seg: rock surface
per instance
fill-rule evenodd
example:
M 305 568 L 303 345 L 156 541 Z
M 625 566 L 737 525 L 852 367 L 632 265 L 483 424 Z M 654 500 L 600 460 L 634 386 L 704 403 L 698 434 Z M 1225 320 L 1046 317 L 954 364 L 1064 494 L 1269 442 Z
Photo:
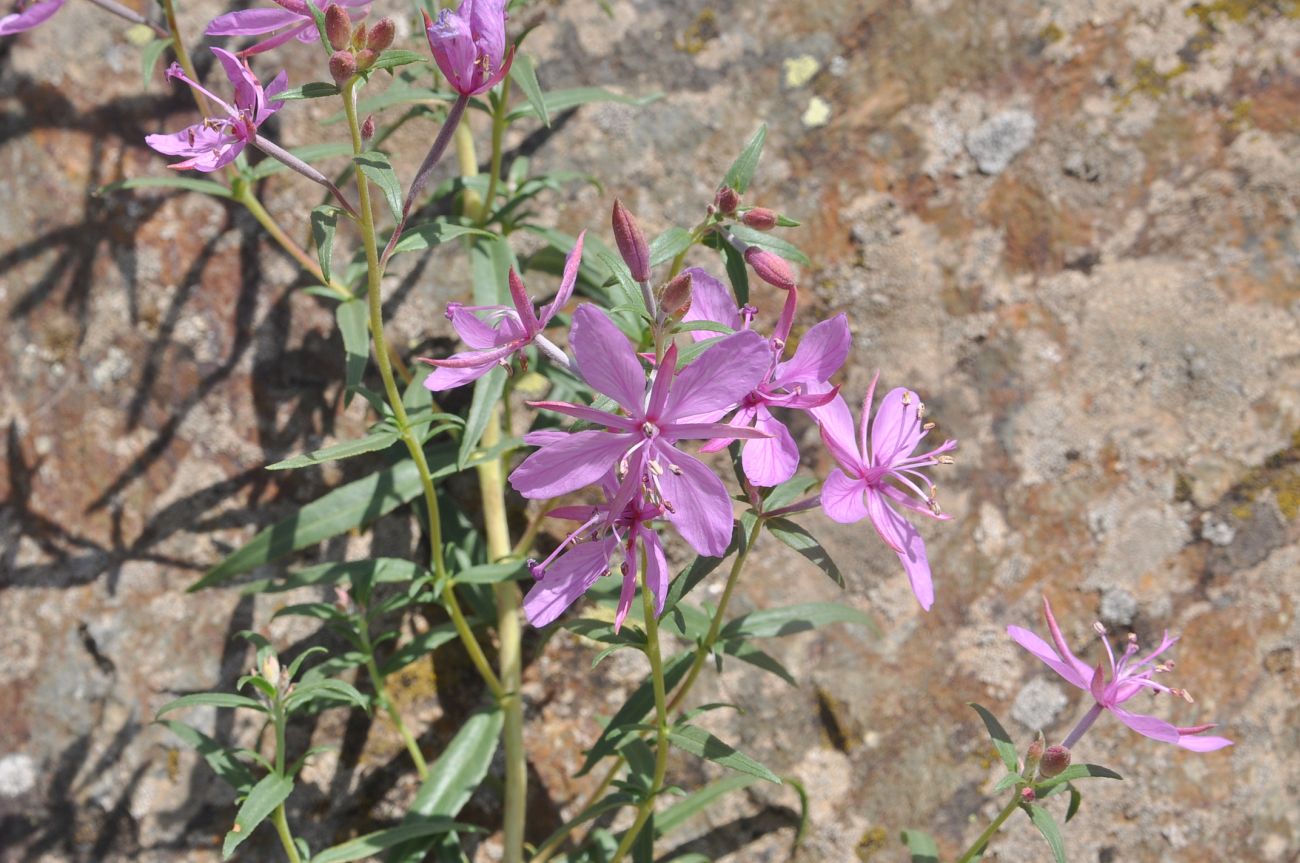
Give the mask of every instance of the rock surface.
M 836 627 L 771 645 L 802 686 L 732 666 L 702 684 L 698 700 L 738 703 L 746 715 L 711 714 L 710 728 L 809 789 L 812 821 L 797 860 L 904 861 L 898 830 L 928 828 L 951 859 L 998 809 L 996 759 L 967 700 L 990 706 L 1023 745 L 1041 723 L 1059 740 L 1087 705 L 1004 635 L 1009 622 L 1041 630 L 1040 595 L 1050 595 L 1071 645 L 1092 663 L 1101 657 L 1091 621 L 1151 643 L 1166 629 L 1179 633 L 1177 683 L 1196 694 L 1195 707 L 1156 700 L 1149 709 L 1183 723 L 1212 717 L 1238 745 L 1215 755 L 1185 754 L 1102 719 L 1076 755 L 1120 771 L 1124 783 L 1094 783 L 1066 835 L 1072 861 L 1294 861 L 1300 853 L 1300 617 L 1300 75 L 1300 11 L 1295 2 L 1124 0 L 632 2 L 565 0 L 520 12 L 545 87 L 600 85 L 666 97 L 643 108 L 598 104 L 561 117 L 549 133 L 510 133 L 509 148 L 531 154 L 535 170 L 581 170 L 607 183 L 540 199 L 539 221 L 606 234 L 612 197 L 620 195 L 651 233 L 696 222 L 731 158 L 761 120 L 769 124 L 768 146 L 750 198 L 801 219 L 807 314 L 848 312 L 856 340 L 844 391 L 861 394 L 873 373 L 922 393 L 942 432 L 962 440 L 957 464 L 938 477 L 951 522 L 922 526 L 935 564 L 937 604 L 919 611 L 894 556 L 864 528 L 808 519 L 848 577 L 846 593 L 770 539 L 740 589 L 735 611 L 814 600 L 845 602 L 872 614 L 881 636 Z M 0 498 L 0 860 L 214 861 L 234 810 L 227 789 L 150 719 L 175 694 L 231 686 L 251 659 L 235 633 L 254 627 L 288 650 L 327 641 L 299 618 L 271 618 L 296 595 L 184 594 L 197 575 L 254 532 L 362 469 L 347 465 L 272 477 L 264 464 L 364 429 L 364 404 L 341 405 L 342 350 L 328 306 L 297 289 L 308 284 L 240 207 L 160 189 L 98 195 L 106 182 L 166 172 L 141 137 L 194 121 L 189 98 L 157 77 L 142 91 L 137 52 L 99 9 L 72 3 L 38 31 L 0 41 L 0 158 L 7 206 L 0 210 L 0 307 L 9 333 L 0 352 L 0 420 L 5 436 Z M 558 824 L 592 783 L 569 779 L 585 746 L 644 670 L 633 654 L 617 654 L 589 674 L 593 648 L 561 635 L 535 656 L 526 675 L 536 825 Z M 292 745 L 344 741 L 308 767 L 291 814 L 314 848 L 392 819 L 415 788 L 400 741 L 387 724 L 335 711 L 293 729 Z M 690 824 L 679 847 L 726 861 L 786 860 L 798 803 L 790 790 L 753 786 Z M 451 249 L 402 265 L 385 283 L 392 340 L 406 357 L 449 345 L 442 304 L 468 294 L 465 267 Z M 436 754 L 480 696 L 452 650 L 405 673 L 398 695 L 427 752 Z M 389 518 L 370 536 L 340 538 L 301 559 L 410 552 L 420 535 L 407 517 Z M 289 147 L 338 136 L 323 100 L 287 107 L 272 132 Z M 260 193 L 296 237 L 305 236 L 304 184 L 279 174 Z M 1023 826 L 999 836 L 986 859 L 1046 860 L 1041 839 Z M 257 64 L 286 63 L 293 84 L 325 77 L 310 49 L 292 45 Z M 188 718 L 217 737 L 252 742 L 258 730 L 242 718 L 198 712 Z M 391 140 L 399 166 L 416 163 L 429 127 L 405 128 Z M 202 0 L 182 9 L 190 33 L 224 7 Z M 809 425 L 795 423 L 819 474 L 830 468 Z M 679 759 L 673 780 L 689 787 L 713 774 Z M 245 859 L 270 859 L 277 849 L 254 836 Z M 484 791 L 468 814 L 489 820 L 496 800 Z

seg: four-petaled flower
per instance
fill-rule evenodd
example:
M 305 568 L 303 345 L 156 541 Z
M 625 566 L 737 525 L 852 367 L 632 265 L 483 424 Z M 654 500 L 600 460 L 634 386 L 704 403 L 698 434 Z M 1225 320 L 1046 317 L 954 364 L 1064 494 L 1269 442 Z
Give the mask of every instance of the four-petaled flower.
M 38 2 L 28 2 L 28 0 L 19 0 L 15 7 L 16 12 L 0 17 L 0 36 L 11 35 L 31 29 L 43 23 L 57 12 L 64 4 L 65 0 L 38 0 Z
M 507 54 L 505 27 L 505 0 L 464 0 L 454 12 L 443 8 L 435 21 L 425 14 L 427 38 L 435 60 L 451 87 L 463 96 L 472 96 L 485 92 L 500 82 L 508 71 L 513 58 L 513 49 Z
M 821 492 L 822 508 L 833 521 L 850 524 L 868 516 L 880 536 L 901 560 L 917 600 L 926 611 L 933 605 L 934 591 L 924 541 L 914 526 L 894 509 L 894 504 L 944 521 L 950 517 L 941 512 L 935 498 L 935 488 L 919 469 L 952 461 L 944 454 L 958 445 L 950 439 L 934 450 L 918 455 L 911 454 L 932 426 L 923 422 L 924 407 L 918 396 L 909 389 L 897 388 L 887 394 L 869 428 L 868 421 L 876 383 L 873 379 L 863 404 L 861 422 L 856 436 L 849 406 L 840 395 L 824 406 L 810 409 L 820 426 L 822 438 L 840 466 L 829 473 Z
M 173 63 L 167 72 L 168 77 L 180 79 L 213 100 L 228 113 L 225 118 L 205 118 L 202 122 L 172 134 L 155 134 L 146 136 L 146 143 L 155 150 L 166 155 L 187 157 L 182 161 L 168 166 L 178 170 L 194 169 L 203 172 L 216 171 L 233 161 L 248 143 L 257 138 L 258 128 L 284 104 L 274 98 L 286 88 L 286 74 L 283 70 L 264 88 L 245 62 L 230 52 L 220 48 L 212 48 L 235 90 L 234 107 L 186 76 L 179 64 Z
M 522 281 L 513 269 L 509 272 L 509 285 L 513 306 L 466 306 L 456 303 L 448 304 L 446 315 L 461 338 L 472 349 L 443 359 L 420 359 L 436 368 L 423 383 L 431 391 L 443 391 L 476 380 L 498 365 L 507 366 L 511 357 L 536 341 L 548 354 L 564 356 L 541 335 L 556 314 L 571 299 L 580 266 L 584 235 L 583 231 L 566 259 L 561 282 L 555 299 L 535 312 Z M 477 316 L 484 312 L 493 323 L 487 324 Z
M 1072 685 L 1089 693 L 1096 702 L 1062 744 L 1068 748 L 1075 744 L 1103 711 L 1109 711 L 1130 728 L 1147 737 L 1199 752 L 1213 751 L 1233 744 L 1223 737 L 1201 736 L 1202 732 L 1215 728 L 1214 723 L 1180 728 L 1156 717 L 1130 712 L 1119 706 L 1144 690 L 1169 693 L 1191 701 L 1186 691 L 1165 686 L 1152 678 L 1154 674 L 1170 670 L 1174 663 L 1156 664 L 1156 658 L 1177 641 L 1165 632 L 1158 647 L 1141 658 L 1135 658 L 1139 651 L 1136 636 L 1131 635 L 1118 661 L 1100 623 L 1094 627 L 1102 638 L 1109 665 L 1109 681 L 1101 661 L 1094 669 L 1074 655 L 1062 635 L 1047 598 L 1044 596 L 1044 612 L 1054 648 L 1032 632 L 1017 626 L 1009 626 L 1007 630 L 1012 639 L 1039 659 Z
M 526 442 L 543 444 L 510 475 L 511 484 L 527 498 L 553 498 L 599 481 L 614 465 L 619 485 L 609 509 L 619 514 L 635 495 L 645 493 L 651 504 L 661 507 L 684 539 L 701 554 L 721 556 L 731 539 L 733 518 L 731 500 L 721 480 L 704 463 L 678 450 L 674 444 L 683 439 L 706 439 L 726 435 L 746 438 L 763 436 L 762 432 L 694 420 L 732 408 L 759 384 L 768 369 L 770 352 L 764 338 L 749 330 L 736 333 L 715 344 L 675 375 L 677 349 L 670 346 L 651 384 L 629 342 L 603 311 L 585 304 L 574 313 L 570 339 L 578 372 L 594 390 L 613 399 L 626 415 L 563 402 L 540 402 L 535 405 L 604 427 L 570 433 L 562 437 L 547 431 L 544 438 L 524 437 Z
M 245 55 L 263 52 L 276 47 L 296 37 L 300 42 L 309 43 L 319 40 L 319 32 L 310 10 L 304 0 L 273 0 L 281 8 L 259 8 L 236 11 L 221 15 L 211 21 L 205 30 L 205 35 L 211 36 L 226 35 L 257 35 L 282 31 L 240 52 Z M 351 17 L 355 19 L 365 17 L 371 0 L 332 0 L 337 4 L 347 8 Z

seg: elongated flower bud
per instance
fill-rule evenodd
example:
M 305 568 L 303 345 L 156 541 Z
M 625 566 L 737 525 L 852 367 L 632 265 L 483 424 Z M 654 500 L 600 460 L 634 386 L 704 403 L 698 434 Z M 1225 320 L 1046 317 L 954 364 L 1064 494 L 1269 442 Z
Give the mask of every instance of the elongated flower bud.
M 776 226 L 778 219 L 777 213 L 767 208 L 756 207 L 749 210 L 742 216 L 741 221 L 747 226 L 757 230 L 766 231 L 770 230 Z
M 1070 750 L 1063 746 L 1055 745 L 1047 748 L 1044 752 L 1039 768 L 1040 775 L 1045 778 L 1049 778 L 1059 775 L 1070 765 L 1072 756 Z
M 660 302 L 662 308 L 669 316 L 680 319 L 689 311 L 692 300 L 692 274 L 687 272 L 678 275 L 668 282 L 662 289 Z
M 650 277 L 650 258 L 648 245 L 644 235 L 636 221 L 620 201 L 615 199 L 612 216 L 612 228 L 620 254 L 628 267 L 634 280 L 640 282 L 648 281 Z
M 348 47 L 352 32 L 352 23 L 346 10 L 337 4 L 331 4 L 326 9 L 326 33 L 331 47 L 336 51 L 341 51 Z
M 392 45 L 395 35 L 395 25 L 391 18 L 385 17 L 375 22 L 371 28 L 366 40 L 366 47 L 377 52 L 381 52 Z
M 783 290 L 790 290 L 796 288 L 797 284 L 792 271 L 786 261 L 773 253 L 755 246 L 751 246 L 744 251 L 745 260 L 762 280 Z
M 714 204 L 718 211 L 724 215 L 729 215 L 733 214 L 740 203 L 741 199 L 740 195 L 733 188 L 724 185 L 716 194 Z
M 376 130 L 376 122 L 372 113 L 365 118 L 361 126 L 360 133 L 363 141 L 369 141 L 374 137 Z
M 329 60 L 329 71 L 336 84 L 341 86 L 353 76 L 357 70 L 357 60 L 350 51 L 340 50 L 332 54 Z
M 378 52 L 368 48 L 364 48 L 356 53 L 356 65 L 357 71 L 364 71 L 370 68 L 378 58 Z
M 280 681 L 281 669 L 278 659 L 274 654 L 268 654 L 263 663 L 260 670 L 261 676 L 267 680 L 273 686 L 278 686 Z

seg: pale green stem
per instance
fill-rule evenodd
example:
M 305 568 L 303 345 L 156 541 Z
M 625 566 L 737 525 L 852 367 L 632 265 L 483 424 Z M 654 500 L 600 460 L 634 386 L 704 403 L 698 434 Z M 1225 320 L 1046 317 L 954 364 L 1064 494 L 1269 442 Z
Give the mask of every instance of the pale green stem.
M 366 660 L 365 664 L 375 695 L 376 701 L 385 709 L 403 741 L 416 767 L 417 773 L 422 783 L 428 776 L 428 769 L 426 761 L 413 735 L 405 724 L 399 711 L 392 701 L 386 689 L 383 676 L 377 666 L 369 633 L 369 622 L 364 613 L 356 616 L 358 634 Z
M 357 181 L 360 217 L 359 223 L 367 264 L 367 288 L 371 334 L 375 345 L 375 354 L 387 398 L 404 442 L 415 464 L 420 477 L 427 511 L 432 566 L 439 582 L 443 585 L 442 598 L 455 628 L 473 663 L 497 700 L 503 696 L 501 685 L 468 624 L 460 607 L 446 569 L 443 553 L 439 505 L 431 474 L 421 443 L 415 437 L 394 378 L 382 325 L 381 269 L 368 180 L 363 173 L 358 172 Z M 355 86 L 358 78 L 345 83 L 342 95 L 355 155 L 364 151 L 356 111 Z
M 986 845 L 1001 826 L 1016 810 L 1020 803 L 1019 795 L 1013 795 L 1012 799 L 967 851 L 958 859 L 957 863 L 970 863 L 981 856 Z
M 161 0 L 167 23 L 167 28 L 172 38 L 172 50 L 178 62 L 189 78 L 194 81 L 200 80 L 186 48 L 178 26 L 173 0 Z M 197 106 L 201 114 L 206 117 L 212 116 L 211 105 L 203 94 L 191 88 Z
M 469 127 L 470 113 L 466 112 L 461 118 L 455 130 L 454 141 L 459 170 L 462 177 L 469 178 L 478 176 L 477 157 L 472 132 Z M 463 193 L 462 202 L 463 214 L 476 222 L 481 218 L 485 204 L 476 191 L 466 188 Z
M 481 225 L 485 224 L 495 208 L 495 199 L 502 166 L 503 154 L 503 138 L 506 127 L 506 108 L 512 80 L 508 77 L 503 80 L 493 112 L 491 140 L 491 163 L 488 190 L 477 222 Z
M 288 824 L 283 802 L 273 812 L 273 822 L 290 863 L 302 863 Z

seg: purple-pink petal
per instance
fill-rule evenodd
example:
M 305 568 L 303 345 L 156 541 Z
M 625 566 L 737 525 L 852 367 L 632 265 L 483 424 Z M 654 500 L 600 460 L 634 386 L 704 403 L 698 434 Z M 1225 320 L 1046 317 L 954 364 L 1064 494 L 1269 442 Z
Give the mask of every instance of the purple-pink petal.
M 560 284 L 555 299 L 540 310 L 540 327 L 545 328 L 558 311 L 568 303 L 574 291 L 580 267 L 585 234 L 585 230 L 577 236 L 573 247 L 566 257 Z
M 1080 686 L 1086 690 L 1093 675 L 1092 667 L 1077 657 L 1071 650 L 1061 631 L 1052 611 L 1049 600 L 1043 596 L 1044 612 L 1049 632 L 1061 660 L 1074 669 L 1074 677 L 1081 681 Z
M 485 375 L 498 364 L 493 360 L 488 360 L 460 366 L 437 366 L 424 382 L 424 388 L 434 392 L 440 392 L 455 388 L 477 380 Z M 482 358 L 483 354 L 478 352 L 467 352 L 454 355 L 449 359 L 453 361 L 464 359 L 471 360 Z
M 532 407 L 552 411 L 621 431 L 629 431 L 634 428 L 634 422 L 628 418 L 590 407 L 563 402 L 540 401 L 527 403 Z
M 1133 730 L 1149 738 L 1165 742 L 1176 744 L 1180 742 L 1180 736 L 1177 728 L 1170 723 L 1152 716 L 1131 713 L 1121 708 L 1110 706 L 1107 708 L 1122 722 Z
M 1089 680 L 1081 675 L 1058 655 L 1056 651 L 1035 633 L 1017 626 L 1007 626 L 1007 632 L 1015 642 L 1046 664 L 1061 677 L 1076 687 L 1085 691 L 1089 690 Z
M 839 523 L 855 523 L 868 516 L 865 498 L 867 483 L 863 480 L 855 480 L 848 477 L 840 468 L 834 468 L 830 472 L 823 484 L 820 497 L 822 507 L 828 517 Z
M 654 455 L 663 469 L 663 474 L 658 477 L 666 507 L 672 505 L 665 516 L 676 528 L 686 542 L 700 554 L 711 556 L 723 556 L 730 543 L 733 523 L 732 504 L 725 486 L 717 475 L 700 461 L 657 440 L 653 445 Z M 672 466 L 676 467 L 680 472 L 672 470 Z
M 846 402 L 841 395 L 836 397 L 824 405 L 809 410 L 818 424 L 822 439 L 837 462 L 851 473 L 859 475 L 863 472 L 864 460 L 859 451 L 852 415 Z
M 793 357 L 789 361 L 779 364 L 773 378 L 776 382 L 787 387 L 797 383 L 808 381 L 825 382 L 841 368 L 847 358 L 852 342 L 846 316 L 841 313 L 828 320 L 820 322 L 810 329 L 801 339 Z
M 1214 736 L 1205 736 L 1198 734 L 1188 734 L 1179 729 L 1177 745 L 1185 749 L 1196 752 L 1206 752 L 1215 751 L 1233 745 L 1233 741 L 1226 738 Z
M 45 0 L 32 4 L 22 11 L 0 17 L 0 36 L 11 35 L 31 29 L 43 23 L 55 14 L 64 4 L 65 0 Z
M 739 330 L 741 326 L 740 314 L 731 290 L 720 281 L 700 268 L 688 268 L 681 273 L 691 275 L 691 305 L 682 319 L 687 322 L 700 322 L 704 321 L 722 324 L 732 330 Z M 713 338 L 717 335 L 726 334 L 725 330 L 698 330 L 690 333 L 695 342 Z
M 665 418 L 685 418 L 731 407 L 737 404 L 763 381 L 770 366 L 771 350 L 766 340 L 754 331 L 743 331 L 727 337 L 709 348 L 676 375 L 665 408 Z
M 872 465 L 877 466 L 886 466 L 910 455 L 923 435 L 922 424 L 918 419 L 917 412 L 920 400 L 917 394 L 905 388 L 895 388 L 885 396 L 870 426 Z
M 549 498 L 569 493 L 597 481 L 621 459 L 629 444 L 629 436 L 602 431 L 588 430 L 573 433 L 563 440 L 551 443 L 534 452 L 513 471 L 509 478 L 512 486 L 523 495 L 530 498 Z
M 648 526 L 642 525 L 637 528 L 646 551 L 646 580 L 654 599 L 655 613 L 656 617 L 663 613 L 669 585 L 670 573 L 664 550 L 654 529 Z
M 760 405 L 757 409 L 755 431 L 769 434 L 768 438 L 749 440 L 742 450 L 742 466 L 746 477 L 756 486 L 769 487 L 779 485 L 792 477 L 798 468 L 799 460 L 798 446 L 785 425 L 774 417 L 766 408 Z
M 208 36 L 225 35 L 258 35 L 276 30 L 302 21 L 302 16 L 282 8 L 258 8 L 231 12 L 218 16 L 209 23 L 204 32 Z
M 869 487 L 866 496 L 868 513 L 873 525 L 882 538 L 897 554 L 904 567 L 915 596 L 923 609 L 928 611 L 933 603 L 934 596 L 931 572 L 923 539 L 914 526 L 894 510 L 879 493 Z
M 629 413 L 637 413 L 642 409 L 646 383 L 646 374 L 627 339 L 603 311 L 590 304 L 584 304 L 574 313 L 570 341 L 579 372 L 591 387 L 613 399 Z
M 554 621 L 579 598 L 607 571 L 615 540 L 611 538 L 603 542 L 582 543 L 564 553 L 548 568 L 542 579 L 534 584 L 524 600 L 523 607 L 528 620 L 533 626 L 542 627 Z

